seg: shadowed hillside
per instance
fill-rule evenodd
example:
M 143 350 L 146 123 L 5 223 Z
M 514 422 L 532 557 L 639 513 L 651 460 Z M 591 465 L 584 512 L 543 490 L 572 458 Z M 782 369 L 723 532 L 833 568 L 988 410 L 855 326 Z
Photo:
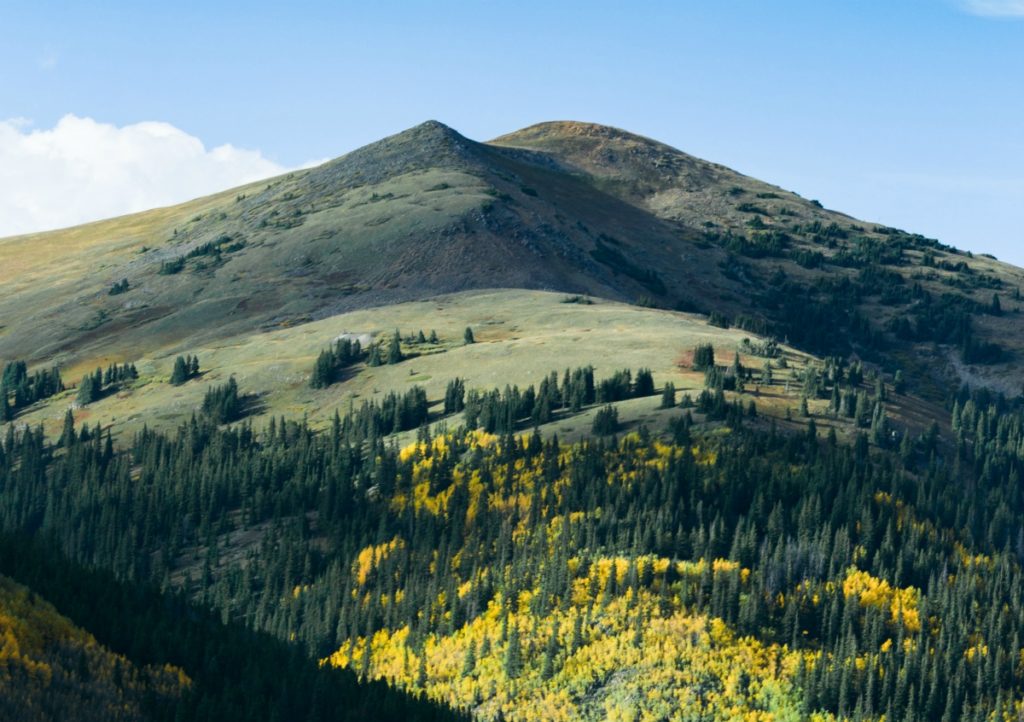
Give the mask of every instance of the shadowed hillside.
M 0 357 L 74 364 L 99 359 L 127 359 L 153 350 L 287 326 L 352 310 L 471 289 L 511 287 L 585 293 L 633 303 L 715 314 L 718 322 L 790 340 L 794 345 L 822 355 L 857 355 L 944 385 L 953 376 L 1017 392 L 1021 379 L 1006 364 L 1024 344 L 1017 312 L 1021 271 L 990 258 L 973 257 L 929 239 L 849 218 L 798 196 L 650 140 L 604 126 L 570 122 L 542 123 L 482 145 L 433 120 L 314 168 L 177 206 L 72 229 L 1 240 Z

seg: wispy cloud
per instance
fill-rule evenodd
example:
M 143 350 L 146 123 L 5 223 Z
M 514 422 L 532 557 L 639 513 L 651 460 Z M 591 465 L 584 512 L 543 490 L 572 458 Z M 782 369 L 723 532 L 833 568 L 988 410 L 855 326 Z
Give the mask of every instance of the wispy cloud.
M 199 139 L 165 122 L 144 122 L 120 127 L 68 114 L 51 129 L 35 129 L 24 119 L 0 120 L 0 236 L 51 229 L 176 203 L 282 173 L 287 169 L 264 157 L 259 151 L 241 149 L 228 144 L 208 149 Z
M 1024 0 L 962 0 L 961 7 L 968 12 L 975 15 L 986 17 L 1024 18 Z
M 40 69 L 46 71 L 55 69 L 59 62 L 59 57 L 57 53 L 51 49 L 47 49 L 37 60 L 37 64 Z

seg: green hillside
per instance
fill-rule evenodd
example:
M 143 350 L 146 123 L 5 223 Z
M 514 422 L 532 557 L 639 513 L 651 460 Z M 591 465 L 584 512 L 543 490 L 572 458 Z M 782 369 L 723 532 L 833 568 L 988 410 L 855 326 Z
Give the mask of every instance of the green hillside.
M 581 122 L 543 123 L 481 144 L 430 121 L 312 169 L 172 207 L 46 234 L 0 240 L 0 533 L 0 572 L 36 591 L 132 668 L 128 683 L 167 663 L 192 680 L 164 710 L 169 719 L 790 720 L 1012 720 L 1024 710 L 1024 433 L 1020 269 L 910 233 L 851 218 L 789 192 L 624 131 Z M 131 685 L 102 680 L 97 700 L 137 697 Z M 31 638 L 13 621 L 14 640 Z
M 890 369 L 913 366 L 921 389 L 933 393 L 953 378 L 985 383 L 1016 393 L 1023 381 L 1012 362 L 1022 342 L 1017 311 L 1021 271 L 990 258 L 973 257 L 929 239 L 850 218 L 795 195 L 641 137 L 607 127 L 578 123 L 545 123 L 480 144 L 433 120 L 309 170 L 170 208 L 56 232 L 2 240 L 4 296 L 0 301 L 0 357 L 77 367 L 99 360 L 128 360 L 169 345 L 195 344 L 288 326 L 344 312 L 470 289 L 525 288 L 586 294 L 669 309 L 702 311 L 761 334 L 773 334 L 821 355 L 857 353 Z

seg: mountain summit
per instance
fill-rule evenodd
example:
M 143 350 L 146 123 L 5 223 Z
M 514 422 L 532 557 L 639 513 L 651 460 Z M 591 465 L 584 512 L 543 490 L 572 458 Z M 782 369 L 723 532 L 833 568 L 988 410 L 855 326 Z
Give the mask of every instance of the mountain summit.
M 709 314 L 756 332 L 773 334 L 818 353 L 894 359 L 911 345 L 938 382 L 957 377 L 1019 390 L 1021 380 L 1003 363 L 1024 347 L 1018 315 L 994 311 L 1015 301 L 1022 272 L 990 258 L 976 258 L 918 235 L 855 220 L 791 193 L 646 138 L 607 126 L 569 121 L 540 123 L 480 144 L 439 122 L 429 121 L 316 167 L 174 207 L 56 232 L 0 240 L 5 262 L 0 278 L 8 291 L 0 302 L 0 356 L 66 362 L 190 336 L 204 340 L 300 322 L 346 311 L 472 289 L 497 288 L 547 289 Z

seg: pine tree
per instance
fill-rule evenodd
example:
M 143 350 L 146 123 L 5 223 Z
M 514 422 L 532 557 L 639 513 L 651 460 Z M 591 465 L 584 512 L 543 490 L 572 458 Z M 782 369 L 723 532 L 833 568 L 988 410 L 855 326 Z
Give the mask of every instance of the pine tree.
M 614 406 L 608 405 L 599 409 L 594 418 L 592 426 L 592 433 L 596 435 L 608 435 L 616 433 L 619 427 L 618 411 Z
M 88 374 L 84 376 L 79 385 L 77 396 L 77 403 L 81 406 L 89 404 L 95 401 L 100 397 L 102 390 L 102 370 L 98 367 L 93 374 Z
M 462 677 L 470 677 L 475 672 L 476 664 L 476 645 L 475 641 L 471 640 L 468 646 L 464 657 L 462 669 Z
M 509 631 L 504 663 L 505 673 L 508 678 L 515 679 L 520 675 L 522 667 L 520 633 L 516 624 L 511 624 Z
M 179 356 L 175 359 L 169 383 L 176 386 L 181 385 L 188 381 L 190 377 L 190 365 L 183 356 Z
M 76 439 L 76 435 L 74 423 L 74 415 L 70 408 L 66 411 L 60 444 L 66 449 L 73 445 Z
M 651 396 L 655 394 L 655 387 L 653 377 L 649 368 L 641 368 L 637 371 L 633 387 L 633 396 L 638 398 Z
M 715 366 L 715 358 L 714 349 L 711 344 L 701 344 L 694 349 L 693 358 L 693 370 L 704 371 Z
M 401 341 L 399 332 L 396 330 L 390 341 L 386 359 L 386 364 L 396 364 L 401 362 L 404 358 L 401 349 Z
M 664 385 L 660 407 L 663 409 L 672 408 L 676 406 L 676 389 L 673 382 L 668 382 Z
M 475 339 L 474 334 L 471 327 L 466 326 L 464 333 L 464 342 L 466 345 L 475 343 Z
M 551 679 L 554 675 L 555 671 L 555 663 L 559 649 L 557 631 L 557 625 L 554 625 L 548 638 L 542 663 L 541 678 L 546 681 Z
M 443 408 L 445 415 L 461 412 L 465 407 L 465 386 L 463 380 L 456 378 L 449 382 L 446 389 Z

